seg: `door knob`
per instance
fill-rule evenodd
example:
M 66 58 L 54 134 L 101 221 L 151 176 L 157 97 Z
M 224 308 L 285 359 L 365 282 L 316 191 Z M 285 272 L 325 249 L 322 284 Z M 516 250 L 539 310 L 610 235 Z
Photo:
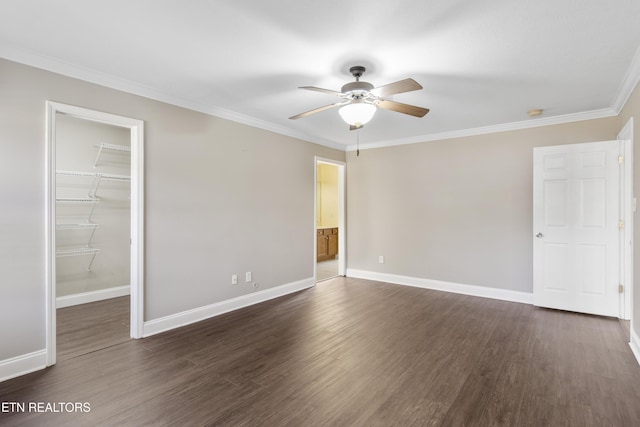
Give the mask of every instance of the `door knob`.
M 539 232 L 535 235 L 535 237 L 540 238 L 544 237 L 543 236 L 543 234 Z

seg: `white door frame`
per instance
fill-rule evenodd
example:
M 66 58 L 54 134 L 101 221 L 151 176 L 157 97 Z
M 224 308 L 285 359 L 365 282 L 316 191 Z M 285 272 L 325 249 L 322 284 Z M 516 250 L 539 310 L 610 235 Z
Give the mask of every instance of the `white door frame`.
M 624 291 L 621 297 L 620 306 L 620 318 L 630 320 L 633 314 L 633 294 L 634 290 L 633 271 L 633 238 L 635 203 L 633 183 L 633 118 L 630 118 L 618 134 L 617 139 L 621 141 L 621 153 L 624 157 L 621 174 L 621 184 L 620 211 L 623 216 L 624 226 L 621 244 L 621 282 L 624 286 Z
M 143 171 L 144 121 L 54 102 L 46 101 L 46 163 L 45 167 L 46 191 L 46 221 L 45 225 L 46 237 L 46 268 L 45 292 L 46 296 L 46 337 L 47 367 L 56 363 L 56 260 L 55 256 L 56 208 L 56 114 L 60 113 L 87 120 L 129 129 L 131 140 L 131 253 L 130 292 L 131 306 L 130 337 L 141 338 L 143 331 L 144 300 L 143 295 L 144 273 L 144 196 Z
M 346 163 L 316 156 L 314 159 L 314 208 L 313 237 L 314 247 L 313 252 L 314 256 L 313 260 L 314 272 L 314 281 L 317 281 L 317 219 L 317 196 L 317 186 L 318 164 L 330 164 L 338 167 L 338 227 L 339 231 L 338 238 L 338 275 L 342 276 L 346 276 L 346 181 Z

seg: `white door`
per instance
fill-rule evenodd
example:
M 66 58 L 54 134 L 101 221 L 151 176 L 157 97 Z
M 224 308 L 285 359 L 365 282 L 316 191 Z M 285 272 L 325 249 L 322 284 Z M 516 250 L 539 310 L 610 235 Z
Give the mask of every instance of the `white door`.
M 583 144 L 534 148 L 534 230 L 534 305 L 565 310 L 617 317 L 619 313 L 618 286 L 620 282 L 619 256 L 619 217 L 620 183 L 619 162 L 620 144 L 618 140 Z

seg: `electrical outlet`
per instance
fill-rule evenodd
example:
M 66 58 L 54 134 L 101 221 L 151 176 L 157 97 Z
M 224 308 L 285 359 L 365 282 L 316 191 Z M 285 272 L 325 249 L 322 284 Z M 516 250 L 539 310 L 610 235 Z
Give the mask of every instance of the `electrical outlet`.
M 380 263 L 378 264 L 384 264 L 385 262 L 384 256 L 382 255 L 380 255 L 379 258 L 378 262 Z
M 245 273 L 245 282 L 248 283 L 252 281 L 252 271 L 251 273 L 250 271 Z
M 237 285 L 238 283 L 238 276 L 237 274 L 233 274 L 232 277 L 231 281 L 232 285 Z

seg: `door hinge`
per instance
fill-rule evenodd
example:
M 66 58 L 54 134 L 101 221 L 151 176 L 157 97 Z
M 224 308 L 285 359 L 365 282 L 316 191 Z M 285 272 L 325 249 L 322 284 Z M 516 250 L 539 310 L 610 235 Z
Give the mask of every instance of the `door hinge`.
M 620 294 L 624 293 L 624 286 L 621 284 L 619 284 L 618 287 L 618 291 Z
M 624 162 L 624 156 L 620 155 L 618 157 L 618 162 L 619 164 L 623 164 Z
M 625 222 L 622 220 L 621 219 L 618 223 L 618 226 L 619 230 L 623 230 L 624 228 Z

